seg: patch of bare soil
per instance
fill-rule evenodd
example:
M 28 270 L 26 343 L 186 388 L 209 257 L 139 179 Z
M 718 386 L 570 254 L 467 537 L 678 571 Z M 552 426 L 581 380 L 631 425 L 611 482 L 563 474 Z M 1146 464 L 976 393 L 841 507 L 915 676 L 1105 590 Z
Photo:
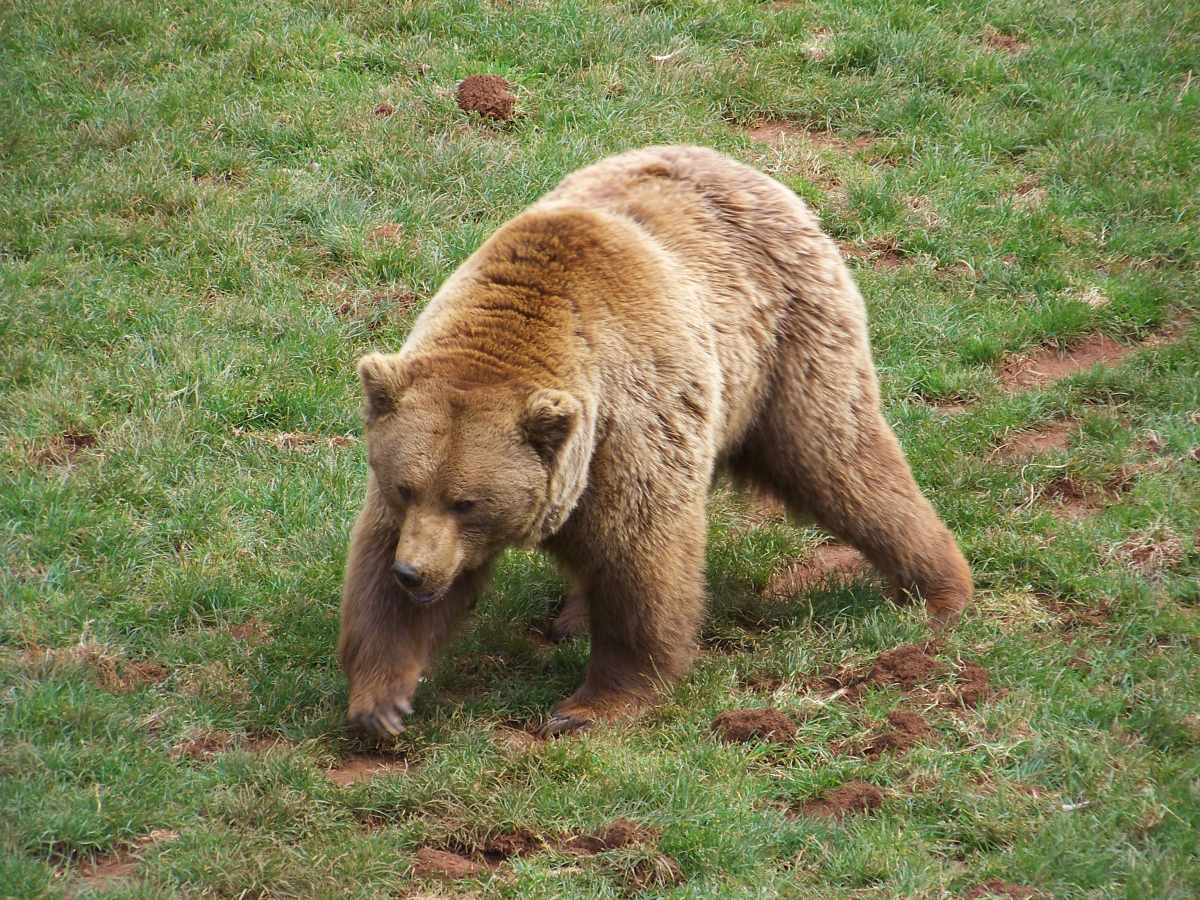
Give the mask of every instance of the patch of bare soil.
M 900 646 L 880 654 L 863 680 L 867 685 L 884 686 L 897 686 L 904 690 L 909 690 L 926 683 L 945 672 L 945 666 L 929 655 L 922 646 L 914 644 Z
M 512 120 L 516 97 L 511 91 L 509 82 L 502 77 L 493 75 L 472 75 L 462 81 L 456 89 L 456 100 L 459 108 L 467 112 L 476 112 L 485 117 L 501 121 Z
M 711 726 L 714 732 L 723 740 L 730 743 L 745 743 L 759 740 L 780 743 L 790 743 L 795 739 L 796 725 L 780 710 L 769 708 L 764 709 L 737 709 L 724 711 L 715 717 Z
M 816 818 L 829 818 L 839 821 L 849 815 L 871 812 L 881 806 L 884 798 L 883 792 L 876 786 L 860 781 L 851 781 L 824 793 L 804 803 L 800 810 L 803 815 Z
M 1056 508 L 1057 516 L 1071 520 L 1077 520 L 1102 512 L 1110 498 L 1106 492 L 1094 486 L 1076 481 L 1069 476 L 1064 475 L 1052 480 L 1041 489 L 1041 497 L 1051 502 Z
M 1137 532 L 1129 536 L 1112 550 L 1112 557 L 1141 575 L 1152 579 L 1160 578 L 1180 563 L 1185 555 L 1185 549 L 1181 538 L 1168 528 L 1160 527 Z
M 498 745 L 516 751 L 527 751 L 541 746 L 546 743 L 545 739 L 534 733 L 519 727 L 502 726 L 494 729 L 492 733 L 494 742 Z
M 875 238 L 864 244 L 856 244 L 844 241 L 837 242 L 842 255 L 848 260 L 860 260 L 870 263 L 874 268 L 889 270 L 899 268 L 906 264 L 907 256 L 897 242 L 892 238 Z
M 198 734 L 176 745 L 170 752 L 171 758 L 175 759 L 186 758 L 196 760 L 206 760 L 229 749 L 232 745 L 234 738 L 226 731 L 206 731 Z
M 659 836 L 658 832 L 621 816 L 592 834 L 578 835 L 566 839 L 562 844 L 564 849 L 584 854 L 593 854 L 637 846 L 655 844 Z
M 418 877 L 456 880 L 475 877 L 489 871 L 487 866 L 453 852 L 423 846 L 416 851 L 414 863 L 414 874 Z
M 847 139 L 832 132 L 810 129 L 798 123 L 785 120 L 764 119 L 754 123 L 746 129 L 747 135 L 753 140 L 776 148 L 791 140 L 803 141 L 816 147 L 846 153 L 868 149 L 875 143 L 871 137 L 863 136 Z
M 374 243 L 389 242 L 396 242 L 404 237 L 404 231 L 402 226 L 397 223 L 391 222 L 379 225 L 371 229 L 368 235 L 368 240 Z
M 997 456 L 1006 459 L 1022 459 L 1053 451 L 1066 450 L 1071 436 L 1078 432 L 1078 423 L 1074 420 L 1059 420 L 1030 431 L 1021 432 L 1009 438 L 995 450 Z
M 816 588 L 829 585 L 850 583 L 870 573 L 871 567 L 858 551 L 846 545 L 836 544 L 825 544 L 818 547 L 807 560 L 787 562 L 772 574 L 763 591 L 764 596 L 775 599 L 791 598 Z
M 1003 364 L 999 376 L 1002 387 L 1009 392 L 1041 387 L 1070 376 L 1089 370 L 1097 365 L 1116 365 L 1139 348 L 1134 345 L 1123 345 L 1104 334 L 1093 334 L 1078 342 L 1065 351 L 1057 348 L 1047 347 L 1024 356 L 1012 358 Z
M 955 705 L 971 709 L 976 708 L 992 696 L 994 691 L 990 684 L 990 677 L 988 672 L 983 666 L 973 662 L 964 662 L 957 674 L 957 686 L 953 693 L 943 705 Z
M 927 403 L 940 414 L 950 417 L 954 417 L 968 413 L 975 405 L 971 402 L 960 400 L 935 400 Z
M 1057 617 L 1059 629 L 1067 634 L 1073 634 L 1078 631 L 1088 629 L 1102 629 L 1111 625 L 1113 609 L 1110 601 L 1102 598 L 1095 606 L 1086 606 L 1048 599 L 1043 600 L 1045 607 Z
M 128 693 L 165 680 L 169 673 L 166 667 L 156 661 L 142 660 L 130 660 L 94 643 L 83 643 L 74 646 L 61 648 L 32 648 L 25 652 L 25 663 L 36 670 L 49 671 L 65 668 L 82 668 L 101 689 L 114 693 Z
M 403 756 L 374 753 L 353 754 L 342 759 L 339 764 L 327 770 L 326 776 L 338 786 L 345 787 L 369 780 L 377 776 L 387 774 L 401 774 L 409 770 L 409 763 Z
M 269 627 L 257 618 L 251 618 L 229 628 L 228 633 L 231 637 L 249 644 L 260 644 L 267 640 L 269 633 Z
M 169 842 L 177 839 L 179 835 L 177 831 L 166 829 L 157 829 L 136 839 L 132 845 L 81 863 L 78 869 L 77 879 L 81 887 L 86 891 L 109 891 L 118 888 L 119 882 L 132 878 L 135 874 L 139 858 L 139 851 L 156 844 Z
M 46 467 L 56 467 L 70 465 L 79 454 L 87 450 L 94 449 L 98 444 L 98 437 L 90 432 L 69 429 L 51 438 L 43 445 L 33 448 L 29 455 L 31 462 L 36 465 Z
M 918 713 L 904 710 L 894 710 L 887 715 L 887 727 L 872 737 L 861 749 L 861 755 L 873 760 L 885 754 L 902 754 L 928 739 L 934 733 L 925 718 Z
M 311 433 L 301 432 L 288 432 L 276 433 L 256 432 L 236 427 L 231 432 L 236 437 L 245 437 L 271 444 L 280 450 L 295 450 L 306 452 L 321 446 L 333 448 L 346 448 L 354 445 L 359 441 L 356 437 L 348 435 L 336 435 L 327 437 Z
M 1013 55 L 1021 53 L 1029 48 L 1029 44 L 1010 34 L 1003 33 L 989 26 L 983 32 L 982 40 L 984 44 L 991 49 Z
M 971 888 L 963 895 L 965 900 L 977 900 L 981 898 L 997 897 L 1004 898 L 1027 898 L 1039 896 L 1039 892 L 1030 887 L 1004 881 L 1000 879 L 990 879 Z
M 345 292 L 335 297 L 334 313 L 340 318 L 360 321 L 364 322 L 369 330 L 374 330 L 382 326 L 389 318 L 406 316 L 421 303 L 418 295 L 410 291 L 385 289 L 368 294 Z

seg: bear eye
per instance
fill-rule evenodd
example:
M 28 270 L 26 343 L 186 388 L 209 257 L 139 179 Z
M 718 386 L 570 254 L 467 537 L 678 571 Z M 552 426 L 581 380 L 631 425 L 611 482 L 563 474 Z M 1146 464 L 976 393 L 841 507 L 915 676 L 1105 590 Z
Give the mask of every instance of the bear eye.
M 409 503 L 413 497 L 413 493 L 412 489 L 406 486 L 396 486 L 394 489 L 394 493 L 398 501 L 403 504 Z
M 457 514 L 464 514 L 474 510 L 477 501 L 469 499 L 461 499 L 450 502 L 450 510 Z

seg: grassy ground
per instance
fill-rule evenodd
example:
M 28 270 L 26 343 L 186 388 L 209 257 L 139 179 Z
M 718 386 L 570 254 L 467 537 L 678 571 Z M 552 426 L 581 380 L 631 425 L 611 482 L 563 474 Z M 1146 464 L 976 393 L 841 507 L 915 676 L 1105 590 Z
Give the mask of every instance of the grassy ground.
M 639 891 L 697 897 L 961 896 L 992 879 L 1059 897 L 1188 897 L 1200 894 L 1200 547 L 1200 331 L 1188 324 L 1200 286 L 1200 8 L 1187 0 L 687 2 L 400 3 L 396 0 L 16 2 L 0 9 L 0 889 L 17 897 L 92 891 L 125 896 L 627 895 Z M 352 360 L 368 348 L 397 348 L 422 300 L 488 233 L 572 169 L 614 151 L 655 142 L 707 143 L 775 174 L 810 201 L 848 252 L 868 303 L 887 406 L 920 480 L 961 541 L 976 571 L 980 598 L 920 684 L 850 684 L 884 650 L 925 638 L 919 614 L 887 604 L 870 578 L 810 585 L 801 571 L 823 536 L 781 523 L 720 492 L 713 501 L 707 653 L 665 705 L 639 722 L 546 744 L 525 734 L 581 677 L 587 642 L 550 647 L 537 634 L 562 587 L 540 556 L 512 553 L 470 628 L 420 695 L 413 728 L 378 760 L 378 777 L 353 779 L 370 748 L 342 729 L 345 687 L 332 655 L 344 541 L 365 480 Z M 497 127 L 456 109 L 453 85 L 475 72 L 501 73 L 516 85 L 520 116 Z M 770 705 L 799 724 L 795 741 L 724 744 L 709 729 L 720 710 Z M 412 875 L 416 851 L 433 847 L 492 864 L 461 883 Z M 829 818 L 812 799 L 852 780 L 878 786 L 883 803 L 869 812 Z M 629 845 L 580 855 L 565 840 L 624 816 L 644 828 Z M 897 709 L 929 724 L 910 749 L 877 744 Z M 1036 355 L 1052 345 L 1099 352 L 1094 369 Z M 981 665 L 995 690 L 973 703 L 954 686 Z

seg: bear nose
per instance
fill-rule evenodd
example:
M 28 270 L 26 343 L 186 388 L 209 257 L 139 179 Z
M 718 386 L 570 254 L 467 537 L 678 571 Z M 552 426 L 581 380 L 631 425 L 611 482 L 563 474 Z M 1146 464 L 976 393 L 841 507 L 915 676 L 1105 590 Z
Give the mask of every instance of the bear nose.
M 418 570 L 412 566 L 404 563 L 395 562 L 392 567 L 393 574 L 403 587 L 412 589 L 417 587 L 421 584 L 422 580 L 421 576 Z

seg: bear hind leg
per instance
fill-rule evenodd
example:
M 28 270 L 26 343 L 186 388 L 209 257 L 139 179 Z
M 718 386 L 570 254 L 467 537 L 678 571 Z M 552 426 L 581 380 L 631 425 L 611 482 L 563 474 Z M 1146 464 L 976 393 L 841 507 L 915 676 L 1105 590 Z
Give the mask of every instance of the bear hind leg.
M 859 550 L 888 579 L 898 599 L 914 595 L 923 600 L 936 628 L 955 623 L 974 593 L 970 570 L 955 540 L 916 483 L 893 432 L 877 410 L 873 415 L 834 423 L 812 420 L 781 404 L 768 414 L 741 465 L 783 499 L 794 515 L 814 518 L 821 526 Z

